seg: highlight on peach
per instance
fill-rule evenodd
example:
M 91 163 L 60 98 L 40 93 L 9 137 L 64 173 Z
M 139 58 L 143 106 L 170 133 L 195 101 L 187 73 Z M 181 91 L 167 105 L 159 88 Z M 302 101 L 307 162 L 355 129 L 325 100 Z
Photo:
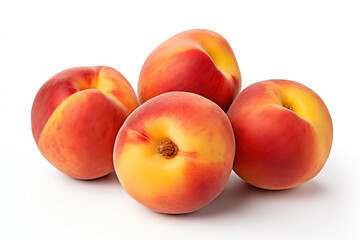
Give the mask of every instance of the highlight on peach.
M 236 157 L 234 163 L 234 171 L 243 179 L 250 184 L 260 188 L 275 190 L 292 188 L 304 183 L 317 175 L 324 165 L 329 155 L 332 144 L 333 132 L 332 121 L 328 110 L 324 102 L 314 91 L 299 83 L 287 80 L 269 80 L 253 84 L 243 90 L 234 102 L 227 113 L 233 127 L 236 138 Z
M 31 114 L 32 132 L 36 143 L 43 156 L 58 170 L 71 177 L 81 179 L 95 179 L 108 174 L 113 171 L 113 147 L 116 135 L 125 119 L 139 104 L 135 93 L 131 86 L 124 76 L 114 69 L 106 66 L 98 66 L 94 67 L 78 67 L 65 70 L 50 78 L 41 88 L 35 98 L 32 108 Z

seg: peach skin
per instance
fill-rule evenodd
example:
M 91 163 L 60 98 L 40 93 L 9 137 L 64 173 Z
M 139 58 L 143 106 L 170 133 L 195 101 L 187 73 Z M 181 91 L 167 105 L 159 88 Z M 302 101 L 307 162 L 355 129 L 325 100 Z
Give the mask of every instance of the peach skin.
M 34 101 L 31 114 L 32 132 L 36 143 L 43 156 L 57 169 L 68 176 L 79 179 L 93 179 L 101 177 L 113 171 L 113 163 L 112 159 L 114 142 L 119 129 L 126 118 L 139 104 L 134 91 L 129 83 L 119 72 L 112 68 L 101 66 L 93 67 L 78 67 L 65 70 L 50 78 L 41 88 L 37 94 Z
M 235 151 L 235 141 L 230 122 L 224 112 L 216 104 L 201 96 L 192 93 L 182 92 L 173 92 L 160 95 L 148 101 L 133 112 L 124 123 L 119 132 L 116 140 L 114 152 L 114 160 L 115 170 L 121 184 L 128 194 L 141 204 L 157 212 L 175 214 L 192 212 L 206 205 L 221 193 L 231 173 Z
M 163 93 L 173 91 L 183 91 L 195 93 L 203 96 L 218 104 L 226 112 L 241 88 L 241 80 L 240 71 L 234 54 L 228 42 L 220 35 L 212 31 L 201 29 L 195 29 L 179 33 L 161 44 L 147 58 L 142 68 L 139 79 L 138 88 L 138 94 L 140 102 L 143 103 L 151 98 Z
M 234 171 L 243 179 L 250 184 L 260 188 L 273 190 L 288 189 L 304 183 L 317 175 L 324 165 L 329 155 L 332 144 L 333 134 L 332 121 L 328 109 L 322 100 L 314 91 L 299 83 L 287 80 L 268 80 L 253 84 L 243 90 L 233 103 L 228 112 L 228 116 L 232 124 L 235 134 L 237 144 L 234 165 Z

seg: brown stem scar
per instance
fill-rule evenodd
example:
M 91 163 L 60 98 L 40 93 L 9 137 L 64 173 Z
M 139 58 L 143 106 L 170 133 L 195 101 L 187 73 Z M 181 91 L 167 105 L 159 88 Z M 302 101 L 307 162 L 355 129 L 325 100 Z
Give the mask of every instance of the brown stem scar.
M 288 108 L 286 109 L 292 110 L 291 106 L 287 104 L 286 104 L 282 107 Z
M 157 147 L 156 149 L 158 153 L 162 155 L 165 159 L 169 159 L 173 158 L 177 155 L 178 151 L 178 148 L 175 143 L 174 143 L 169 139 L 163 139 Z

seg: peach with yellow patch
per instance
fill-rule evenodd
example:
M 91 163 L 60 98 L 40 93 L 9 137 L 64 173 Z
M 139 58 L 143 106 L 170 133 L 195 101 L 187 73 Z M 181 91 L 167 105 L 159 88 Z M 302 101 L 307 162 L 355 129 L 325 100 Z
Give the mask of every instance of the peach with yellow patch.
M 81 179 L 94 179 L 110 173 L 113 169 L 112 155 L 114 142 L 119 129 L 126 118 L 139 104 L 135 93 L 128 81 L 117 71 L 113 68 L 101 66 L 93 67 L 78 67 L 65 70 L 50 78 L 41 88 L 37 94 L 34 101 L 31 114 L 32 132 L 38 148 L 46 159 L 60 171 L 71 177 Z
M 114 160 L 115 170 L 120 181 L 126 192 L 141 204 L 155 211 L 166 213 L 186 213 L 194 211 L 204 206 L 218 196 L 223 189 L 231 173 L 235 151 L 234 137 L 230 122 L 224 112 L 214 103 L 199 95 L 183 92 L 173 92 L 160 95 L 143 104 L 130 115 L 124 123 L 118 134 L 114 151 Z
M 304 183 L 317 175 L 324 165 L 329 155 L 332 144 L 333 132 L 332 121 L 328 109 L 322 100 L 314 91 L 299 83 L 287 80 L 267 80 L 249 86 L 241 92 L 228 111 L 228 115 L 234 130 L 237 144 L 236 155 L 234 163 L 234 171 L 249 184 L 266 189 L 288 189 Z
M 224 37 L 212 31 L 201 29 L 195 29 L 179 33 L 161 44 L 147 58 L 142 68 L 139 79 L 138 88 L 138 94 L 140 102 L 142 103 L 162 93 L 173 91 L 183 91 L 195 93 L 203 96 L 215 102 L 226 112 L 241 88 L 241 80 L 240 71 L 234 54 L 229 44 Z

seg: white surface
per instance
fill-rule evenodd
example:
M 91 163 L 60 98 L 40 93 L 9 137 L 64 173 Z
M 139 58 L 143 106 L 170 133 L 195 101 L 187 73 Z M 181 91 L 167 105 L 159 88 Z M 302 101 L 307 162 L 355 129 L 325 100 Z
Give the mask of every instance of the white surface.
M 329 1 L 273 1 L 181 1 L 177 3 L 153 1 L 121 1 L 59 1 L 55 3 L 48 1 L 0 1 L 0 65 L 1 71 L 0 116 L 0 239 L 215 239 L 231 237 L 237 239 L 360 239 L 360 211 L 359 96 L 360 39 L 359 34 L 360 10 L 355 1 L 340 1 L 336 4 Z M 77 181 L 63 175 L 51 166 L 40 154 L 31 135 L 30 112 L 33 100 L 37 91 L 46 80 L 58 72 L 69 67 L 89 65 L 109 65 L 120 71 L 136 88 L 137 80 L 141 67 L 148 54 L 160 43 L 178 32 L 193 28 L 207 28 L 222 34 L 230 43 L 237 57 L 243 78 L 243 88 L 257 81 L 273 78 L 285 78 L 301 82 L 314 90 L 323 98 L 331 113 L 334 125 L 334 141 L 332 151 L 327 163 L 318 176 L 309 182 L 292 190 L 272 192 L 251 188 L 235 175 L 231 176 L 229 183 L 222 194 L 208 206 L 192 214 L 173 216 L 155 213 L 143 207 L 129 197 L 121 187 L 114 174 L 95 181 Z

